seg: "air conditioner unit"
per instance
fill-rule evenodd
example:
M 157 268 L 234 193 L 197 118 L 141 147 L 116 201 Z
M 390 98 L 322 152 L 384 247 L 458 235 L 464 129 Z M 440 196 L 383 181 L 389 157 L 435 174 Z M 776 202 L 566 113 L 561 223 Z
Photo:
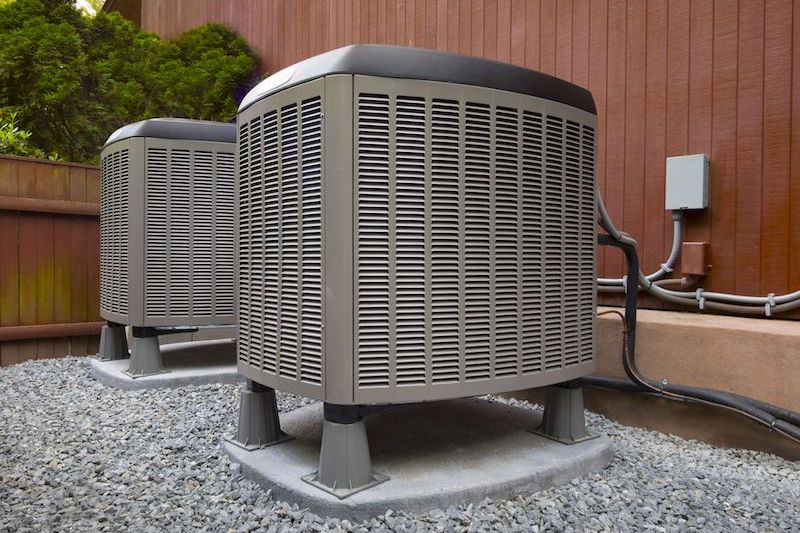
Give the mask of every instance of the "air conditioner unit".
M 235 125 L 183 119 L 153 119 L 127 125 L 110 136 L 101 153 L 101 225 L 100 312 L 115 330 L 105 332 L 108 337 L 116 336 L 119 348 L 120 325 L 134 326 L 134 343 L 130 373 L 135 376 L 159 371 L 157 334 L 171 331 L 164 328 L 234 324 L 236 320 L 235 266 Z M 137 358 L 137 344 L 141 337 L 141 350 L 150 353 L 146 358 Z M 128 353 L 109 353 L 106 358 L 125 357 Z M 103 342 L 100 347 L 114 345 Z
M 572 380 L 594 371 L 595 253 L 595 138 L 597 118 L 593 99 L 587 91 L 564 81 L 512 65 L 433 51 L 387 46 L 350 46 L 308 59 L 267 78 L 246 96 L 238 113 L 239 217 L 239 369 L 247 378 L 262 385 L 325 401 L 334 424 L 342 406 L 428 401 L 524 389 Z M 325 485 L 322 465 L 315 482 Z

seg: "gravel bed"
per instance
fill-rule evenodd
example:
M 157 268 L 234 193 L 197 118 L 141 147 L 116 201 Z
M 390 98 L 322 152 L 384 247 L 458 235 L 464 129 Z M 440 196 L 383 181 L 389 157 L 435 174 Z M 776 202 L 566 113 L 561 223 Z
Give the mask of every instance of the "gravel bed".
M 239 385 L 210 385 L 168 390 L 121 391 L 100 385 L 91 377 L 88 358 L 35 361 L 0 369 L 0 532 L 25 531 L 333 531 L 541 531 L 626 530 L 767 531 L 800 529 L 800 465 L 768 454 L 743 450 L 726 450 L 668 435 L 623 426 L 588 412 L 590 427 L 613 438 L 616 458 L 608 468 L 557 488 L 502 501 L 489 500 L 413 516 L 398 510 L 359 524 L 319 517 L 271 498 L 269 494 L 242 476 L 220 448 L 220 437 L 233 433 L 237 415 Z M 286 412 L 306 404 L 308 400 L 279 393 L 279 408 Z M 532 409 L 539 408 L 523 402 L 511 402 Z

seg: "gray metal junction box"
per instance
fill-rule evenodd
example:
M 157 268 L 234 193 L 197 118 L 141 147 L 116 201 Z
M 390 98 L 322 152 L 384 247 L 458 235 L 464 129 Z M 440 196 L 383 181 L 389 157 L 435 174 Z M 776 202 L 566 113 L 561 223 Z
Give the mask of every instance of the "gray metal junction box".
M 594 371 L 596 110 L 590 93 L 574 85 L 521 67 L 434 51 L 386 46 L 350 46 L 311 58 L 270 76 L 246 96 L 238 113 L 239 275 L 239 369 L 247 378 L 267 386 L 340 405 L 413 402 L 485 394 L 542 386 L 576 378 Z
M 125 126 L 111 135 L 101 153 L 101 251 L 100 282 L 101 316 L 111 322 L 140 327 L 218 325 L 236 322 L 235 267 L 235 125 L 183 119 L 152 119 Z

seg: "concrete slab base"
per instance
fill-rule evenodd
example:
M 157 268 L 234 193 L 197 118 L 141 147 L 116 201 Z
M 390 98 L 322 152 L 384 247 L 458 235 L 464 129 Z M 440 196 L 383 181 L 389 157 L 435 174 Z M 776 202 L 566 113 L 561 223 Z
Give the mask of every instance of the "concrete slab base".
M 161 346 L 163 373 L 153 374 L 134 378 L 126 373 L 131 359 L 104 361 L 97 359 L 91 359 L 92 373 L 96 380 L 106 385 L 127 390 L 161 388 L 172 388 L 190 385 L 199 385 L 213 383 L 236 383 L 245 379 L 237 372 L 236 359 L 236 345 L 233 339 L 173 343 Z
M 604 436 L 570 445 L 561 444 L 526 431 L 540 424 L 541 414 L 529 410 L 476 398 L 395 406 L 366 416 L 373 470 L 389 476 L 390 480 L 341 500 L 303 481 L 302 477 L 317 470 L 323 420 L 322 403 L 314 404 L 281 416 L 282 429 L 295 439 L 266 449 L 247 451 L 225 442 L 222 446 L 234 461 L 241 463 L 243 474 L 271 491 L 275 498 L 307 508 L 320 515 L 361 521 L 383 513 L 388 509 L 416 512 L 479 501 L 486 497 L 501 498 L 544 489 L 606 466 L 613 456 L 610 440 Z

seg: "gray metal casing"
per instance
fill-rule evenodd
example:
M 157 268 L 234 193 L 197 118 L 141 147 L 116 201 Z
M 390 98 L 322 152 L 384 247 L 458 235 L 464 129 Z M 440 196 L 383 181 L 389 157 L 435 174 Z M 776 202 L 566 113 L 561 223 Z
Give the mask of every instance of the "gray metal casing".
M 271 387 L 336 404 L 404 403 L 495 393 L 541 386 L 576 378 L 594 371 L 595 249 L 595 114 L 562 103 L 507 91 L 450 83 L 334 73 L 276 91 L 242 109 L 238 115 L 239 139 L 240 279 L 239 370 L 245 377 Z
M 126 126 L 113 134 L 101 153 L 101 316 L 109 321 L 139 327 L 172 326 L 228 325 L 236 323 L 235 261 L 236 212 L 235 207 L 235 126 L 225 124 L 176 119 L 155 119 Z M 160 134 L 186 138 L 162 138 L 150 136 Z

